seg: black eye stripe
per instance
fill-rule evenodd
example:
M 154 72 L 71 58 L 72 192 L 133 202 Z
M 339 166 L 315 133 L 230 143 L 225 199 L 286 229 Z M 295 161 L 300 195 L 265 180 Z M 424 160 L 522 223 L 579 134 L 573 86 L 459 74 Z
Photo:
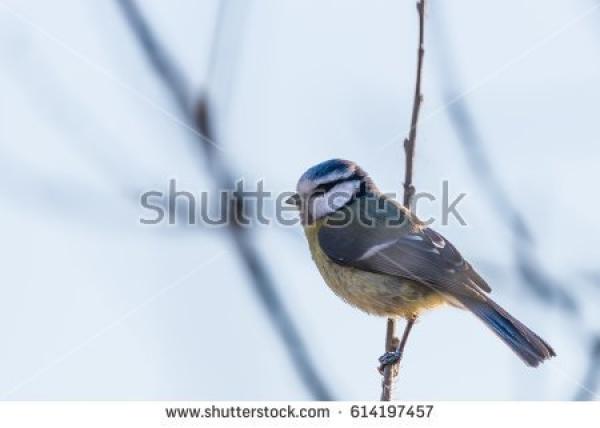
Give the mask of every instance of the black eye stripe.
M 353 174 L 353 175 L 330 182 L 321 184 L 314 189 L 313 194 L 316 193 L 326 193 L 328 192 L 337 185 L 341 183 L 356 180 L 360 180 L 360 178 L 357 174 Z
M 313 193 L 325 193 L 329 192 L 333 187 L 346 180 L 338 180 L 336 181 L 322 184 L 318 186 L 314 189 Z

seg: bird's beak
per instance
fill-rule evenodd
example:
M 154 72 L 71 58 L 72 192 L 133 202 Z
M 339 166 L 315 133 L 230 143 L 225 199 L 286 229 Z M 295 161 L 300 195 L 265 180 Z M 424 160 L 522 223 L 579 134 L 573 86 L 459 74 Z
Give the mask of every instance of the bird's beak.
M 296 193 L 294 194 L 285 200 L 285 203 L 289 205 L 293 205 L 294 206 L 299 207 L 301 202 L 301 199 L 299 194 Z

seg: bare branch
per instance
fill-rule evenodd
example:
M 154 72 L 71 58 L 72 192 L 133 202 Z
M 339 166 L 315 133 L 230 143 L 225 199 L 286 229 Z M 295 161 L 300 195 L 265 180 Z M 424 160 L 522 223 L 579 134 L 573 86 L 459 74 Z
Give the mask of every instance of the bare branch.
M 415 190 L 413 183 L 413 167 L 419 115 L 423 97 L 421 89 L 422 71 L 424 52 L 424 28 L 425 0 L 419 0 L 417 4 L 417 8 L 419 20 L 419 33 L 418 42 L 417 65 L 415 88 L 410 128 L 408 138 L 404 140 L 405 162 L 404 193 L 403 204 L 410 209 Z M 408 337 L 416 318 L 416 317 L 407 321 L 404 333 L 402 339 L 396 349 L 395 342 L 398 342 L 395 336 L 396 324 L 396 320 L 392 318 L 387 319 L 386 340 L 385 352 L 391 352 L 395 351 L 399 357 L 396 363 L 385 365 L 383 369 L 383 375 L 381 401 L 390 401 L 392 397 L 392 388 L 395 378 L 399 372 L 399 366 Z
M 390 401 L 392 396 L 392 390 L 394 378 L 393 373 L 394 368 L 392 365 L 388 365 L 383 368 L 382 392 L 381 397 L 381 401 Z M 392 352 L 395 350 L 397 341 L 396 332 L 396 320 L 392 318 L 388 318 L 387 323 L 385 343 L 385 352 Z
M 215 126 L 210 99 L 206 93 L 198 96 L 191 94 L 182 74 L 164 47 L 159 42 L 151 27 L 142 14 L 134 0 L 117 0 L 121 10 L 152 68 L 176 102 L 189 126 L 195 131 L 195 135 L 204 156 L 207 167 L 211 172 L 216 186 L 222 189 L 232 188 L 234 174 L 215 143 Z M 252 240 L 248 230 L 231 221 L 228 231 L 238 256 L 249 274 L 253 288 L 262 306 L 283 343 L 290 359 L 300 378 L 314 399 L 321 400 L 332 400 L 332 395 L 319 375 L 296 325 L 289 313 L 266 266 Z M 230 203 L 232 209 L 239 212 L 243 210 L 242 199 L 232 193 Z M 213 62 L 217 52 L 212 52 L 211 57 Z M 213 47 L 219 45 L 213 42 Z
M 390 373 L 389 380 L 384 377 L 384 381 L 382 385 L 381 401 L 390 401 L 392 397 L 392 391 L 393 383 L 399 372 L 399 365 L 403 355 L 407 342 L 408 338 L 417 318 L 416 315 L 408 320 L 402 337 L 400 340 L 394 335 L 395 325 L 390 327 L 388 324 L 388 333 L 391 333 L 392 337 L 390 341 L 391 348 L 390 351 L 395 352 L 397 359 L 397 363 L 386 365 L 384 369 L 384 376 L 385 374 L 385 369 L 389 369 Z M 395 321 L 392 319 L 388 319 L 388 323 L 391 321 Z M 388 336 L 386 334 L 386 342 Z
M 423 96 L 421 91 L 422 69 L 424 54 L 424 10 L 425 4 L 424 0 L 420 0 L 417 4 L 417 8 L 419 17 L 419 42 L 417 60 L 417 68 L 413 106 L 409 134 L 408 138 L 404 140 L 405 160 L 404 197 L 403 202 L 406 207 L 410 208 L 414 194 L 413 177 L 413 167 L 419 114 L 421 105 L 423 101 Z

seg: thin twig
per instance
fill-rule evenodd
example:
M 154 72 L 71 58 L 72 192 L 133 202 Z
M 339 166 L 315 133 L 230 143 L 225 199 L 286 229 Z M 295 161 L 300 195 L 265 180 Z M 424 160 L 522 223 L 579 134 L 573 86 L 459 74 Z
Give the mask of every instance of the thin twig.
M 413 183 L 413 168 L 418 121 L 421 105 L 423 101 L 423 96 L 421 91 L 422 69 L 424 54 L 424 14 L 425 0 L 420 0 L 417 4 L 417 8 L 419 16 L 419 41 L 416 79 L 410 130 L 408 138 L 404 140 L 405 160 L 404 196 L 403 201 L 404 205 L 409 208 L 411 204 L 415 189 Z
M 418 317 L 414 316 L 408 319 L 402 337 L 399 341 L 396 337 L 392 337 L 391 342 L 391 351 L 395 351 L 399 355 L 399 359 L 397 363 L 392 365 L 386 366 L 393 373 L 388 378 L 388 383 L 384 382 L 383 384 L 381 398 L 382 401 L 390 401 L 392 397 L 392 389 L 395 378 L 399 373 L 399 365 L 411 331 Z M 393 320 L 394 319 L 388 319 L 388 323 Z M 392 329 L 392 332 L 395 328 L 395 325 Z
M 384 367 L 383 372 L 382 390 L 381 399 L 383 401 L 388 401 L 391 399 L 393 383 L 394 378 L 393 373 L 394 368 L 391 364 Z M 397 341 L 396 332 L 396 320 L 393 318 L 388 318 L 387 323 L 385 345 L 385 352 L 393 352 L 396 347 L 395 341 Z
M 408 138 L 404 140 L 405 162 L 404 193 L 403 203 L 405 207 L 410 209 L 415 190 L 413 183 L 413 167 L 419 115 L 423 97 L 421 89 L 422 71 L 424 52 L 424 28 L 425 0 L 419 0 L 417 4 L 417 8 L 419 20 L 419 32 L 416 79 L 412 113 L 409 134 Z M 386 344 L 385 348 L 386 352 L 397 351 L 400 357 L 396 363 L 385 365 L 383 373 L 381 401 L 390 401 L 392 397 L 392 388 L 395 378 L 399 372 L 399 366 L 407 340 L 413 325 L 416 320 L 416 316 L 407 321 L 403 336 L 397 349 L 394 345 L 396 325 L 396 320 L 392 318 L 388 318 L 387 322 L 386 337 Z
M 180 109 L 185 120 L 192 129 L 202 151 L 207 166 L 217 186 L 222 189 L 230 188 L 233 183 L 234 174 L 215 144 L 215 136 L 213 110 L 207 94 L 192 95 L 179 69 L 157 37 L 138 7 L 134 0 L 117 0 L 120 8 L 149 63 Z M 234 221 L 230 221 L 227 229 L 234 244 L 235 251 L 248 272 L 254 290 L 261 304 L 283 343 L 288 355 L 300 378 L 314 399 L 321 400 L 332 400 L 332 395 L 319 375 L 296 325 L 290 315 L 264 262 L 249 235 L 249 231 Z M 241 218 L 235 214 L 243 211 L 242 199 L 232 193 L 230 203 L 232 220 Z M 216 55 L 213 51 L 211 57 L 213 61 Z

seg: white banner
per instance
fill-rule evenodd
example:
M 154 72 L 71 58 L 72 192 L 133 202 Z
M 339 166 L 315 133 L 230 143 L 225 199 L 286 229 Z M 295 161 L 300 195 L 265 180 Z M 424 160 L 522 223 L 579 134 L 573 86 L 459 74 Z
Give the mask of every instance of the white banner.
M 518 426 L 542 427 L 546 425 L 583 428 L 588 427 L 600 428 L 600 403 L 596 402 L 393 402 L 389 403 L 373 402 L 269 402 L 0 402 L 0 426 L 9 428 L 30 427 L 92 428 L 139 427 L 255 427 L 386 427 L 437 427 L 486 428 Z

